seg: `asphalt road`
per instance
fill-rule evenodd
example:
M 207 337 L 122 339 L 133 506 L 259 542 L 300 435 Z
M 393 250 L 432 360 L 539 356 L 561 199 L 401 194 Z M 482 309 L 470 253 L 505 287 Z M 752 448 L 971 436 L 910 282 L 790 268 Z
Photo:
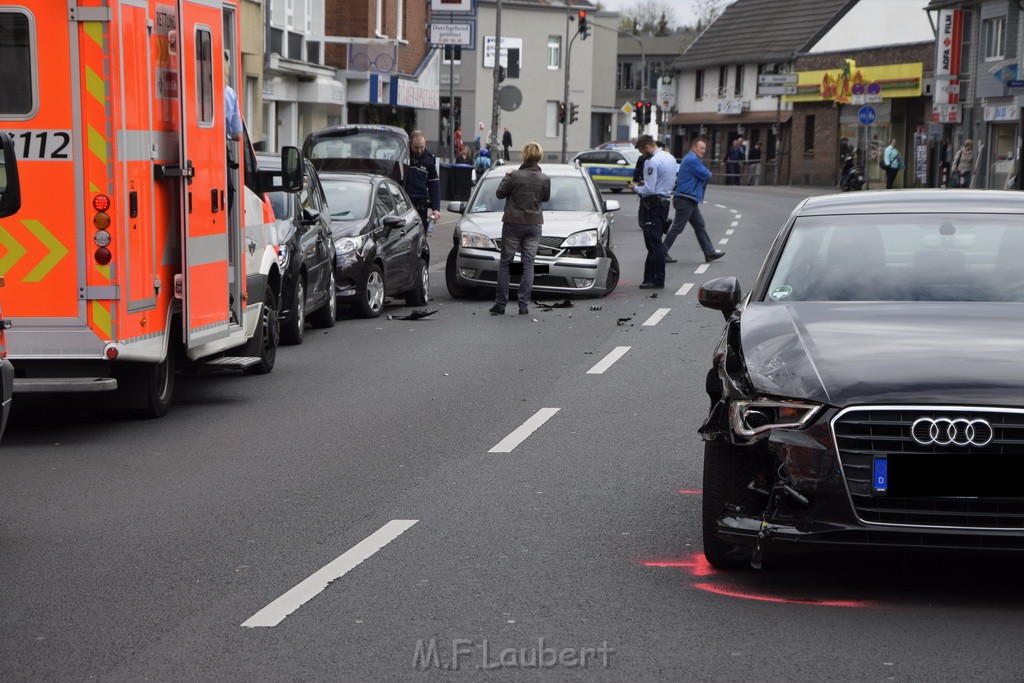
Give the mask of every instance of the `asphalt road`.
M 705 269 L 691 231 L 678 238 L 665 291 L 638 290 L 644 254 L 634 199 L 623 195 L 613 238 L 624 272 L 614 295 L 521 316 L 490 317 L 488 300 L 454 301 L 444 289 L 443 272 L 454 216 L 448 213 L 431 238 L 433 316 L 419 321 L 344 319 L 330 331 L 310 330 L 303 346 L 282 348 L 273 374 L 259 378 L 230 374 L 180 379 L 171 413 L 161 420 L 129 420 L 67 400 L 16 405 L 0 456 L 0 680 L 418 680 L 428 675 L 610 680 L 1019 680 L 1024 676 L 1022 558 L 999 556 L 837 553 L 786 558 L 757 571 L 717 574 L 703 562 L 699 519 L 702 445 L 696 430 L 708 409 L 703 384 L 722 317 L 695 304 L 696 287 L 711 277 L 734 275 L 749 285 L 781 223 L 806 192 L 790 189 L 713 187 L 704 208 L 711 236 L 728 255 Z M 400 301 L 385 310 L 393 316 L 410 312 Z

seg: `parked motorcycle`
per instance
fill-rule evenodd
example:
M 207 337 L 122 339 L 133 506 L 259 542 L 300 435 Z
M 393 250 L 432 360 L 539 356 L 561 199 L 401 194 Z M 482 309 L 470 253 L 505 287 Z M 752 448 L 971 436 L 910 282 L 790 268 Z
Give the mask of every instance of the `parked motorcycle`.
M 856 150 L 853 150 L 842 157 L 841 174 L 839 184 L 840 188 L 843 192 L 861 190 L 865 182 L 865 175 L 863 166 L 857 159 Z

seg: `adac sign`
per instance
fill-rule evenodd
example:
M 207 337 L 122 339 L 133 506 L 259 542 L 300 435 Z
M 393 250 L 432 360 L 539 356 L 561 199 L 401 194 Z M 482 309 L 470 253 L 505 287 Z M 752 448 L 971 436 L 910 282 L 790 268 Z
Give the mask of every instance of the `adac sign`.
M 838 104 L 867 104 L 889 98 L 916 97 L 922 96 L 923 63 L 916 63 L 858 67 L 853 59 L 847 59 L 839 69 L 798 72 L 797 95 L 783 96 L 786 102 L 801 102 L 832 101 Z

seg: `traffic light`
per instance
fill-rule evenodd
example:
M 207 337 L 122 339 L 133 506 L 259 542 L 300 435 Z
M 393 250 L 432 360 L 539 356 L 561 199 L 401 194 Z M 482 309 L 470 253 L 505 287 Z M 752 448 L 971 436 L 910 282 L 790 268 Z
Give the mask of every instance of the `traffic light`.
M 578 15 L 578 32 L 581 39 L 585 39 L 591 34 L 591 27 L 588 21 L 587 12 L 584 10 L 579 10 Z
M 634 118 L 637 123 L 643 125 L 644 123 L 644 105 L 643 101 L 636 101 L 634 109 Z
M 644 121 L 645 125 L 652 122 L 652 103 L 648 100 L 644 105 Z
M 560 102 L 559 105 L 558 123 L 564 124 L 566 120 L 566 108 L 564 102 Z
M 578 105 L 574 103 L 570 103 L 570 116 L 569 123 L 575 123 L 578 119 Z

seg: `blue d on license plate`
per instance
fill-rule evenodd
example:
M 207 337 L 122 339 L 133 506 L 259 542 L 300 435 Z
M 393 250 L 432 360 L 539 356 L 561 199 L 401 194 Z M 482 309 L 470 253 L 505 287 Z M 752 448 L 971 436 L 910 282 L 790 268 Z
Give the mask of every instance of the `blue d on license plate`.
M 872 474 L 872 487 L 875 492 L 880 493 L 888 492 L 888 460 L 884 457 L 877 457 L 873 459 Z

